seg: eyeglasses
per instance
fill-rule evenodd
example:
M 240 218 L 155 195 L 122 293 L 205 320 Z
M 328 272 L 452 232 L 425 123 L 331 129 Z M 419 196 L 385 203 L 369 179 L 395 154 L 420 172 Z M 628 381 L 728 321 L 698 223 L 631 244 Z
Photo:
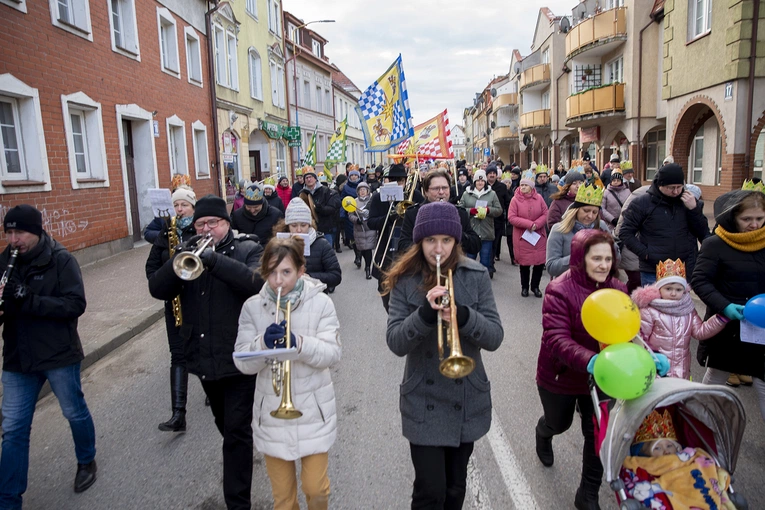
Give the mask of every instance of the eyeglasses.
M 440 192 L 448 191 L 449 190 L 449 186 L 440 186 L 436 187 L 431 187 L 427 190 L 429 191 Z
M 219 219 L 211 219 L 206 221 L 198 221 L 194 223 L 194 226 L 196 230 L 202 230 L 205 226 L 205 224 L 208 228 L 213 229 L 217 227 L 221 220 Z

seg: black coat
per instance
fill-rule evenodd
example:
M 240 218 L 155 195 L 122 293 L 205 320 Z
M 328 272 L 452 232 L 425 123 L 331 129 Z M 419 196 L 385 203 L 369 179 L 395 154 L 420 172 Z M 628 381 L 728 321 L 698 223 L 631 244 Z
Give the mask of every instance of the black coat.
M 283 216 L 285 209 L 283 202 L 275 190 L 271 196 L 264 197 L 271 207 L 276 209 L 280 211 Z
M 495 231 L 499 231 L 504 232 L 505 226 L 507 222 L 507 219 L 509 204 L 512 198 L 507 187 L 503 182 L 496 180 L 493 185 L 489 185 L 489 188 L 493 190 L 497 196 L 502 207 L 503 214 L 494 218 Z
M 466 181 L 464 185 L 458 181 L 454 187 L 453 185 L 450 191 L 450 196 L 449 201 L 456 205 L 459 201 L 467 188 L 469 188 L 471 184 L 470 181 Z
M 481 247 L 481 240 L 477 233 L 472 229 L 468 212 L 463 208 L 455 206 L 459 214 L 462 227 L 462 234 L 461 245 L 464 252 L 468 254 L 479 254 Z M 402 253 L 414 244 L 413 239 L 413 231 L 417 214 L 422 204 L 428 202 L 424 202 L 408 208 L 405 214 L 398 243 L 398 252 Z
M 306 257 L 306 271 L 308 275 L 320 281 L 330 287 L 335 287 L 341 283 L 342 277 L 342 271 L 333 248 L 325 238 L 319 233 L 317 237 L 310 247 L 310 255 Z
M 297 181 L 295 181 L 292 186 L 292 192 L 291 197 L 294 198 L 298 196 L 303 188 L 304 188 L 304 184 Z
M 680 259 L 686 263 L 687 274 L 692 274 L 697 247 L 697 238 L 700 242 L 709 235 L 708 223 L 703 213 L 703 202 L 698 201 L 695 210 L 688 210 L 679 198 L 673 198 L 663 195 L 654 181 L 647 193 L 634 199 L 622 214 L 622 224 L 619 237 L 627 248 L 637 255 L 640 261 L 640 272 L 654 272 L 659 261 Z
M 64 367 L 80 362 L 84 357 L 82 346 L 77 332 L 78 318 L 85 312 L 86 302 L 82 277 L 77 261 L 62 245 L 43 232 L 38 245 L 26 254 L 18 256 L 9 283 L 20 283 L 29 287 L 29 293 L 26 298 L 20 301 L 14 299 L 4 302 L 0 324 L 4 324 L 3 331 L 3 370 L 24 373 L 36 372 Z M 0 273 L 4 272 L 10 256 L 10 246 L 6 248 L 0 256 Z
M 390 236 L 394 236 L 390 241 L 388 252 L 384 254 L 380 253 L 376 260 L 384 270 L 388 268 L 397 254 L 398 244 L 398 240 L 401 231 L 402 221 L 391 209 L 391 203 L 382 201 L 379 193 L 374 193 L 368 204 L 369 215 L 368 224 L 369 228 L 378 232 L 380 250 L 383 250 Z M 372 265 L 372 273 L 379 281 L 382 277 L 382 273 L 376 265 Z M 424 198 L 419 192 L 415 190 L 413 200 L 415 204 L 423 202 Z M 391 217 L 386 224 L 386 219 L 389 214 L 390 210 Z M 392 209 L 395 210 L 395 204 Z
M 743 252 L 732 247 L 715 234 L 702 243 L 691 280 L 692 288 L 707 306 L 705 320 L 717 313 L 721 313 L 726 306 L 732 303 L 744 306 L 750 298 L 765 292 L 765 249 L 753 252 Z M 732 320 L 715 336 L 699 343 L 697 358 L 700 364 L 724 371 L 748 375 L 762 379 L 765 378 L 765 346 L 740 341 L 740 321 Z M 715 203 L 715 212 L 718 213 L 718 202 L 724 203 L 731 200 L 735 203 L 748 192 L 739 190 L 722 195 Z M 720 225 L 729 232 L 738 232 L 731 214 L 727 213 L 722 216 L 716 216 Z
M 330 233 L 334 230 L 336 219 L 339 215 L 341 200 L 339 194 L 334 190 L 329 189 L 327 186 L 318 185 L 312 195 L 314 209 L 317 219 L 317 224 L 316 231 L 324 233 Z M 308 188 L 304 188 L 302 193 L 309 193 Z
M 147 280 L 168 261 L 170 257 L 169 248 L 169 240 L 168 236 L 169 222 L 165 222 L 160 231 L 153 244 L 145 265 L 145 269 Z M 196 234 L 195 228 L 192 223 L 182 231 L 179 240 L 182 243 L 188 240 Z
M 149 278 L 149 290 L 153 297 L 168 301 L 180 293 L 183 318 L 180 334 L 186 342 L 185 354 L 188 371 L 199 376 L 204 382 L 242 374 L 235 366 L 232 357 L 238 330 L 238 321 L 243 303 L 262 289 L 263 281 L 255 271 L 258 267 L 263 249 L 251 236 L 243 235 L 235 236 L 232 231 L 217 245 L 215 261 L 211 268 L 207 268 L 196 280 L 184 281 L 177 277 L 169 260 Z
M 253 216 L 243 207 L 233 212 L 231 216 L 231 228 L 240 233 L 247 234 L 254 234 L 262 245 L 265 246 L 273 235 L 272 231 L 273 227 L 284 215 L 281 211 L 271 206 L 264 199 L 263 207 L 257 215 Z

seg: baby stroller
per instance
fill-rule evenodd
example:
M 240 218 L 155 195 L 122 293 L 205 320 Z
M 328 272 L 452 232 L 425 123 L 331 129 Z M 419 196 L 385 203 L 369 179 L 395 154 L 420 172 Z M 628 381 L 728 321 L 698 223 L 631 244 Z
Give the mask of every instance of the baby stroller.
M 718 465 L 733 475 L 746 423 L 745 411 L 739 399 L 732 390 L 724 386 L 705 385 L 675 378 L 656 379 L 646 394 L 634 400 L 612 400 L 600 401 L 594 383 L 591 393 L 595 405 L 596 421 L 595 427 L 596 444 L 607 481 L 616 495 L 620 510 L 636 510 L 645 508 L 640 501 L 628 498 L 624 482 L 620 479 L 620 472 L 635 435 L 645 418 L 657 407 L 670 408 L 675 416 L 675 427 L 685 446 L 702 449 L 709 453 Z M 730 487 L 728 491 L 728 497 L 738 510 L 748 510 L 746 499 Z

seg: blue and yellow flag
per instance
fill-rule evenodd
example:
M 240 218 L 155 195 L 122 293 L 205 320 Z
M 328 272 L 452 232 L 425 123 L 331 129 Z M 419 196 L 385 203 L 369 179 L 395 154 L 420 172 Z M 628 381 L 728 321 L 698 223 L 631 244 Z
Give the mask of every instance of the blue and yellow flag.
M 413 124 L 408 102 L 408 95 L 402 63 L 400 54 L 387 71 L 363 92 L 358 102 L 356 109 L 360 119 L 367 151 L 376 152 L 385 151 L 414 135 Z
M 304 159 L 304 166 L 315 166 L 316 160 L 316 138 L 318 126 L 317 125 L 314 132 Z

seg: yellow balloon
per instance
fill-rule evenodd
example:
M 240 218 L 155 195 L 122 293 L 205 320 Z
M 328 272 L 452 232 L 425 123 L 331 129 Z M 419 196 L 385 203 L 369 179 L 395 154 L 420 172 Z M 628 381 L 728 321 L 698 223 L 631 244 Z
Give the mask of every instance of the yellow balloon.
M 583 303 L 581 312 L 583 325 L 589 334 L 598 341 L 605 344 L 617 344 L 630 341 L 639 333 L 641 322 L 640 313 L 637 306 L 628 295 L 616 289 L 601 289 L 592 293 Z
M 351 213 L 351 212 L 355 212 L 357 209 L 357 205 L 356 201 L 353 197 L 349 196 L 346 196 L 342 201 L 342 206 L 345 211 Z

